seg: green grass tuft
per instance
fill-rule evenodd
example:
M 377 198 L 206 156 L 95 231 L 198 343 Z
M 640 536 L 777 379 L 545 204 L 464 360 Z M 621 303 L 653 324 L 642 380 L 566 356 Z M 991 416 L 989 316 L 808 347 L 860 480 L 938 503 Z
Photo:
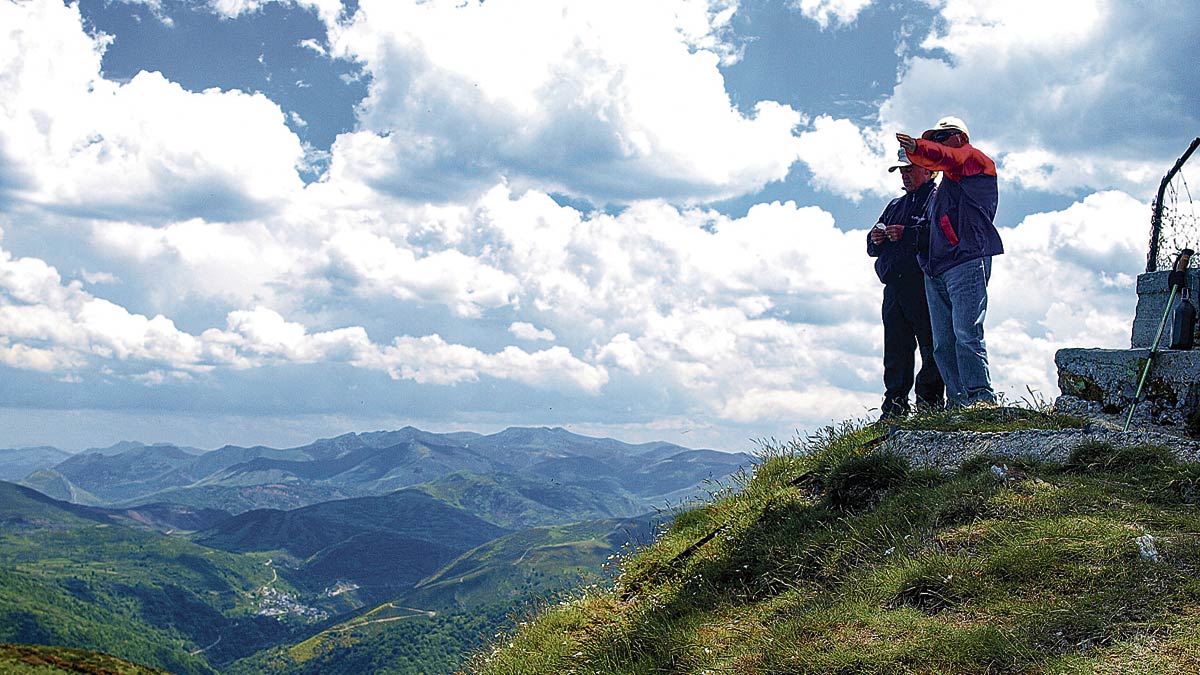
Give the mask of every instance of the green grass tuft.
M 959 606 L 971 599 L 980 595 L 984 589 L 978 559 L 965 553 L 949 554 L 926 551 L 916 557 L 905 561 L 894 570 L 899 577 L 896 591 L 889 606 L 894 607 L 907 606 L 931 613 Z
M 888 453 L 879 453 L 858 457 L 848 457 L 832 469 L 824 482 L 829 502 L 834 508 L 847 511 L 868 507 L 883 499 L 889 491 L 903 484 L 909 475 L 909 466 L 906 460 L 896 455 Z
M 932 411 L 906 418 L 897 422 L 900 428 L 914 430 L 994 432 L 1028 429 L 1046 429 L 1059 430 L 1084 428 L 1088 422 L 1086 418 L 1057 412 L 1051 408 L 1043 406 L 1031 407 L 1000 406 Z
M 1089 441 L 1081 444 L 1072 451 L 1064 463 L 1065 469 L 1073 471 L 1100 471 L 1137 472 L 1158 470 L 1175 464 L 1170 449 L 1159 445 L 1145 445 L 1115 448 L 1111 444 L 1100 441 Z

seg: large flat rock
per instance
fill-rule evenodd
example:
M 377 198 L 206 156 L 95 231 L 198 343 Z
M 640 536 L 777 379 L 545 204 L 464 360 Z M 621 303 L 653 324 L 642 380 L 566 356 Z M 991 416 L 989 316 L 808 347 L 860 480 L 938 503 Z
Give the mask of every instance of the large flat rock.
M 1102 428 L 1091 428 L 1084 430 L 1024 430 L 1009 432 L 955 432 L 912 430 L 895 430 L 880 449 L 902 456 L 915 466 L 950 472 L 957 470 L 966 461 L 981 457 L 992 459 L 1031 459 L 1037 461 L 1063 462 L 1075 448 L 1086 442 L 1104 442 L 1116 447 L 1131 447 L 1141 445 L 1159 445 L 1169 448 L 1179 461 L 1190 462 L 1200 461 L 1200 442 L 1152 431 L 1124 432 Z

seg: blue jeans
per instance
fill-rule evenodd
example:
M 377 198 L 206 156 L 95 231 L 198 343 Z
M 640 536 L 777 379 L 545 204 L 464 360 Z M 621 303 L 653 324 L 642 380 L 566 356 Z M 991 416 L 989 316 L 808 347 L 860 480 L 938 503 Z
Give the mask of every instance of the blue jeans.
M 984 334 L 984 323 L 987 307 L 987 287 L 991 270 L 991 256 L 961 263 L 936 277 L 925 277 L 925 287 L 934 339 L 934 357 L 945 384 L 948 404 L 952 406 L 963 406 L 982 401 L 995 403 L 996 399 L 991 383 Z

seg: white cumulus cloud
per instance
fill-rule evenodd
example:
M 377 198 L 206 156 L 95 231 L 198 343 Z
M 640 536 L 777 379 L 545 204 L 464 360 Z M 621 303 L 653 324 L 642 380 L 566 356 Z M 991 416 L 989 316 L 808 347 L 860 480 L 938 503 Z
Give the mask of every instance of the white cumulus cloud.
M 500 176 L 605 201 L 626 201 L 653 196 L 688 201 L 706 201 L 754 191 L 767 182 L 784 178 L 797 153 L 792 131 L 801 119 L 791 108 L 769 101 L 760 102 L 747 117 L 732 106 L 718 67 L 731 49 L 720 37 L 735 7 L 728 3 L 673 0 L 651 3 L 622 0 L 594 3 L 512 1 L 428 2 L 365 0 L 351 24 L 332 28 L 331 53 L 360 61 L 371 76 L 370 93 L 362 105 L 358 138 L 344 136 L 333 150 L 358 178 L 382 190 L 412 198 L 449 200 L 490 185 Z
M 554 333 L 548 329 L 540 329 L 536 326 L 527 322 L 514 322 L 509 327 L 509 332 L 520 339 L 533 341 L 535 340 L 554 341 L 555 337 Z
M 394 379 L 410 379 L 420 383 L 451 385 L 463 382 L 474 382 L 485 376 L 524 383 L 535 387 L 558 388 L 576 388 L 595 394 L 609 380 L 605 368 L 588 364 L 574 357 L 566 348 L 559 346 L 531 353 L 511 345 L 492 355 L 464 345 L 448 343 L 436 334 L 419 338 L 407 337 L 397 338 L 394 343 L 360 363 L 369 367 L 383 367 Z
M 547 391 L 563 416 L 620 418 L 645 429 L 755 425 L 810 426 L 861 414 L 878 404 L 882 387 L 880 294 L 861 230 L 845 231 L 828 209 L 785 201 L 757 204 L 735 217 L 702 206 L 716 199 L 753 192 L 803 161 L 818 192 L 875 210 L 898 188 L 884 168 L 894 156 L 894 130 L 918 131 L 948 111 L 962 115 L 1001 169 L 1003 205 L 1022 189 L 1071 194 L 1070 207 L 1029 216 L 1002 232 L 1008 253 L 996 259 L 987 329 L 995 384 L 1012 396 L 1032 388 L 1054 395 L 1053 351 L 1064 346 L 1125 346 L 1145 240 L 1146 192 L 1179 149 L 1160 138 L 1168 123 L 1196 126 L 1195 96 L 1143 41 L 1159 26 L 1117 2 L 1020 7 L 1021 17 L 992 3 L 938 0 L 936 26 L 903 61 L 893 93 L 868 122 L 762 102 L 744 114 L 732 105 L 720 67 L 736 60 L 732 2 L 362 1 L 355 16 L 344 16 L 339 2 L 295 0 L 284 4 L 315 10 L 326 23 L 329 57 L 358 60 L 371 82 L 354 129 L 337 137 L 321 180 L 303 186 L 295 169 L 305 155 L 281 108 L 259 93 L 186 90 L 153 71 L 116 83 L 101 76 L 100 58 L 110 38 L 85 34 L 77 7 L 48 1 L 0 4 L 0 85 L 0 218 L 12 235 L 0 253 L 0 363 L 82 388 L 98 378 L 127 380 L 165 390 L 242 381 L 254 369 L 354 371 L 346 383 L 409 391 L 428 386 L 468 414 L 498 414 L 486 399 L 517 407 Z M 794 6 L 825 28 L 850 29 L 869 1 L 802 0 Z M 210 9 L 231 22 L 266 5 L 262 0 L 213 0 Z M 1189 7 L 1166 2 L 1167 34 L 1186 32 Z M 564 207 L 563 193 L 621 209 Z
M 1200 55 L 1193 28 L 1200 19 L 1200 6 L 1187 2 L 1163 2 L 1151 9 L 1131 2 L 1080 0 L 1048 3 L 1032 0 L 998 3 L 981 0 L 944 0 L 935 4 L 941 20 L 919 45 L 923 50 L 907 57 L 892 97 L 881 107 L 880 118 L 885 130 L 919 132 L 944 115 L 954 114 L 966 120 L 976 141 L 1001 163 L 1002 177 L 1018 187 L 1069 194 L 1082 190 L 1120 189 L 1146 195 L 1200 127 L 1200 96 L 1195 87 L 1193 64 Z
M 1063 347 L 1128 348 L 1137 296 L 1135 290 L 1136 275 L 1145 267 L 1146 205 L 1123 192 L 1111 191 L 1093 194 L 1063 210 L 1030 215 L 1016 227 L 1001 230 L 1007 253 L 996 258 L 990 288 L 987 343 L 995 381 L 1018 396 L 1030 385 L 1051 399 L 1058 394 L 1054 352 Z
M 605 368 L 580 361 L 562 346 L 531 353 L 513 346 L 491 354 L 463 345 L 448 343 L 437 335 L 418 337 L 402 336 L 386 347 L 374 344 L 360 325 L 315 332 L 267 307 L 230 311 L 225 329 L 210 328 L 197 336 L 178 329 L 173 321 L 160 314 L 151 319 L 84 291 L 79 282 L 64 283 L 57 271 L 37 258 L 17 258 L 0 248 L 0 362 L 21 369 L 58 372 L 81 368 L 93 358 L 113 362 L 137 362 L 151 367 L 134 378 L 145 384 L 158 384 L 194 373 L 207 373 L 221 367 L 243 369 L 272 364 L 306 364 L 320 362 L 339 362 L 388 373 L 395 378 L 437 384 L 476 381 L 483 376 L 551 389 L 563 388 L 595 393 L 609 380 Z
M 328 254 L 333 265 L 357 279 L 368 292 L 388 293 L 402 299 L 430 300 L 449 306 L 460 316 L 477 316 L 483 308 L 501 306 L 510 303 L 517 289 L 517 282 L 511 275 L 477 258 L 466 255 L 455 249 L 443 249 L 418 258 L 412 249 L 400 246 L 388 238 L 363 231 L 346 231 L 336 234 L 328 243 Z
M 863 10 L 873 4 L 873 0 L 793 0 L 792 5 L 799 10 L 806 16 L 814 20 L 824 29 L 831 25 L 852 23 Z
M 265 6 L 273 2 L 286 5 L 294 5 L 315 11 L 326 23 L 335 23 L 343 11 L 343 0 L 205 0 L 208 7 L 216 14 L 227 19 L 235 19 L 245 14 L 259 11 Z M 151 0 L 156 3 L 161 0 Z
M 852 121 L 823 115 L 813 120 L 810 128 L 801 133 L 799 138 L 800 158 L 808 167 L 812 175 L 809 183 L 819 189 L 857 202 L 866 195 L 881 196 L 893 194 L 895 190 L 895 175 L 887 172 L 885 158 L 896 154 L 882 149 L 894 147 L 895 141 L 888 145 L 869 129 L 862 129 Z
M 213 90 L 192 94 L 158 73 L 142 72 L 123 85 L 101 77 L 100 59 L 111 38 L 84 34 L 77 5 L 37 1 L 0 4 L 0 23 L 6 27 L 6 39 L 0 43 L 0 165 L 0 172 L 18 178 L 0 181 L 0 190 L 9 190 L 21 201 L 76 213 L 105 217 L 158 220 L 192 214 L 218 218 L 241 218 L 261 212 L 294 194 L 302 186 L 295 168 L 304 156 L 299 139 L 287 129 L 281 108 L 261 94 Z
M 1200 126 L 1200 97 L 1190 63 L 1200 58 L 1200 45 L 1188 31 L 1200 20 L 1200 7 L 1190 2 L 1166 2 L 1148 11 L 1130 2 L 1081 0 L 1047 3 L 1030 0 L 1000 3 L 983 0 L 939 0 L 931 3 L 937 17 L 916 48 L 904 52 L 895 87 L 870 122 L 817 116 L 800 135 L 800 158 L 813 174 L 812 186 L 856 201 L 865 195 L 885 196 L 891 190 L 881 171 L 897 150 L 893 134 L 899 131 L 917 135 L 948 114 L 963 118 L 972 131 L 972 142 L 997 161 L 1001 180 L 1013 188 L 1075 196 L 1090 191 L 1118 189 L 1147 197 Z M 810 2 L 805 11 L 816 17 L 836 3 Z

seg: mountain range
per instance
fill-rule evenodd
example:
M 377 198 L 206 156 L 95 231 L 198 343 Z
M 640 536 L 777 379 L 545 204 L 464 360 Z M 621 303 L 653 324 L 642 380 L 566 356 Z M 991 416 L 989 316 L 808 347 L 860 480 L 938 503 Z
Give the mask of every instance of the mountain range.
M 406 487 L 425 484 L 459 500 L 486 499 L 486 495 L 469 493 L 470 478 L 450 478 L 456 474 L 495 477 L 499 485 L 472 489 L 495 492 L 497 488 L 538 504 L 525 522 L 514 512 L 510 524 L 542 524 L 561 521 L 553 510 L 584 508 L 589 517 L 628 517 L 690 496 L 704 480 L 723 477 L 749 461 L 748 455 L 686 448 L 663 442 L 633 445 L 610 439 L 581 436 L 559 428 L 510 428 L 490 436 L 466 432 L 439 434 L 408 427 L 397 431 L 348 434 L 289 449 L 228 446 L 206 452 L 169 445 L 123 444 L 119 449 L 87 450 L 27 474 L 20 483 L 55 498 L 82 504 L 117 506 L 164 502 L 238 513 L 258 508 L 290 509 L 338 499 L 384 495 Z

